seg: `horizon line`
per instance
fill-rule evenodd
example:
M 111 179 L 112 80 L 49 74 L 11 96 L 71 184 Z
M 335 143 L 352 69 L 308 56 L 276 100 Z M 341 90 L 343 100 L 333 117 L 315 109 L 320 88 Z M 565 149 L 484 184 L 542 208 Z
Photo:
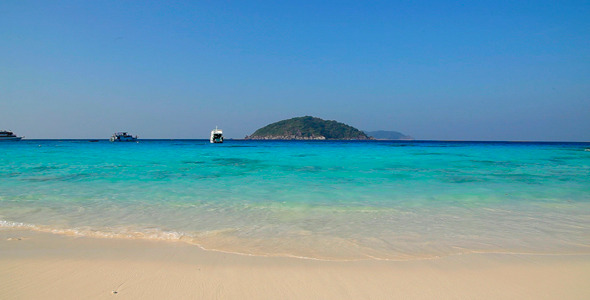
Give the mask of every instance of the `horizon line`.
M 278 139 L 255 139 L 233 138 L 227 138 L 224 140 L 241 141 L 276 141 L 287 142 L 291 141 L 318 142 L 342 141 L 359 142 L 382 142 L 386 141 L 405 142 L 474 142 L 507 143 L 590 143 L 590 141 L 558 141 L 536 140 L 471 140 L 467 139 L 463 140 L 459 139 L 451 139 L 447 140 L 443 139 L 439 140 L 435 139 L 377 139 L 365 140 L 343 139 L 310 140 L 300 140 Z M 91 140 L 100 141 L 109 141 L 109 138 L 36 138 L 28 139 L 24 138 L 20 141 L 87 141 Z M 199 140 L 208 141 L 208 138 L 144 138 L 137 141 L 162 141 L 185 140 L 187 141 L 192 140 Z

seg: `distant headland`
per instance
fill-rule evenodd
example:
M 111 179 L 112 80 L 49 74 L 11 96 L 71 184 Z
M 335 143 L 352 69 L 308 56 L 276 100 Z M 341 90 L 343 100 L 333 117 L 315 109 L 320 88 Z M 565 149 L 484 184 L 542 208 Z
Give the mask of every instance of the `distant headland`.
M 408 135 L 395 131 L 389 131 L 379 130 L 377 131 L 364 131 L 367 135 L 379 140 L 413 140 L 414 138 Z

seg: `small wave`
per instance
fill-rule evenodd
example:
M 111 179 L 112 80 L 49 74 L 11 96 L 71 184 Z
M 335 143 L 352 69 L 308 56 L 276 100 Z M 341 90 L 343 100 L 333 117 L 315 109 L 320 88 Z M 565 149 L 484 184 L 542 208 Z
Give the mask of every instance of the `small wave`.
M 0 228 L 20 229 L 24 229 L 50 233 L 74 236 L 81 236 L 105 238 L 139 239 L 160 240 L 181 240 L 186 236 L 183 232 L 168 231 L 164 231 L 157 229 L 139 231 L 121 228 L 119 229 L 112 228 L 112 231 L 104 231 L 87 228 L 55 228 L 48 226 L 38 225 L 20 222 L 15 222 L 3 220 L 0 220 Z
M 354 240 L 337 238 L 333 241 L 323 238 L 315 242 L 332 244 L 340 249 L 342 245 L 349 244 L 345 249 L 353 249 L 364 248 L 361 252 L 342 255 L 321 251 L 322 247 L 315 249 L 307 248 L 298 250 L 272 247 L 264 249 L 259 247 L 249 248 L 253 244 L 259 246 L 264 243 L 260 240 L 247 241 L 232 234 L 240 229 L 230 228 L 206 231 L 198 233 L 188 233 L 177 231 L 168 231 L 156 228 L 137 230 L 125 227 L 117 228 L 113 227 L 101 229 L 101 230 L 88 227 L 62 228 L 19 222 L 0 220 L 0 229 L 8 229 L 27 230 L 68 236 L 113 239 L 130 239 L 181 242 L 196 246 L 202 250 L 247 256 L 268 257 L 286 257 L 311 260 L 326 261 L 362 261 L 367 260 L 390 261 L 410 261 L 439 259 L 444 257 L 461 255 L 478 254 L 558 255 L 590 255 L 590 249 L 584 250 L 588 245 L 583 245 L 574 251 L 528 251 L 524 249 L 473 249 L 455 246 L 447 251 L 424 252 L 419 249 L 409 252 L 405 249 L 391 252 L 363 246 Z M 293 240 L 288 240 L 287 243 L 299 244 Z M 281 241 L 281 246 L 286 241 Z
M 0 228 L 5 228 L 24 229 L 32 229 L 36 226 L 32 224 L 30 224 L 19 222 L 14 222 L 2 220 L 0 220 Z

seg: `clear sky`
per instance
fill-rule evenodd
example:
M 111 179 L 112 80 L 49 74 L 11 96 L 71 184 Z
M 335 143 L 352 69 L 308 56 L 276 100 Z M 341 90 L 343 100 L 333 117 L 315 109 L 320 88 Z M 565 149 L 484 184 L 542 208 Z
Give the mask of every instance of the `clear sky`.
M 10 129 L 29 138 L 108 138 L 114 131 L 129 131 L 143 138 L 206 138 L 217 124 L 227 137 L 240 138 L 269 123 L 292 117 L 308 115 L 340 121 L 364 130 L 396 130 L 420 139 L 590 141 L 590 1 L 584 1 L 158 1 L 49 1 L 3 0 L 0 6 L 0 129 Z

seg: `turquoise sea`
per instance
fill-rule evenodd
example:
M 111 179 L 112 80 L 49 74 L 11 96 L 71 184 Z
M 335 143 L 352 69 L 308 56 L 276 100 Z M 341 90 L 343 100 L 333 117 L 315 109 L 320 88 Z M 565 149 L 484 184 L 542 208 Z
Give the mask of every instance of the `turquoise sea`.
M 380 259 L 403 260 L 429 258 L 477 252 L 559 254 L 590 253 L 590 143 L 546 143 L 379 141 L 354 142 L 312 141 L 227 141 L 223 144 L 212 144 L 204 140 L 143 140 L 138 143 L 89 142 L 85 140 L 24 140 L 0 143 L 0 228 L 21 228 L 65 234 L 111 238 L 159 239 L 190 243 L 206 249 L 255 255 L 288 256 L 335 260 Z

